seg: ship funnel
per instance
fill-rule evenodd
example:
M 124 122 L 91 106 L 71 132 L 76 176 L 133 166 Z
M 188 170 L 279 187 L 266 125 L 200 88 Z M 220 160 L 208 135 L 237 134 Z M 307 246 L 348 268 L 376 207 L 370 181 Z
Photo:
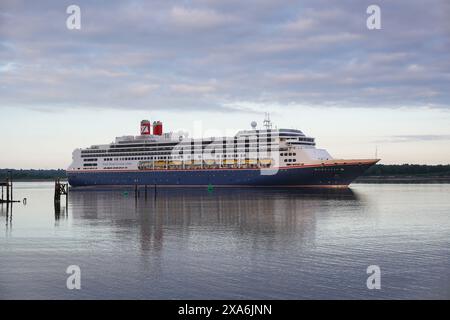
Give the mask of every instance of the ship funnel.
M 150 133 L 151 124 L 149 120 L 142 120 L 140 126 L 140 131 L 141 135 L 150 135 L 151 131 Z
M 154 121 L 153 124 L 153 135 L 160 135 L 160 137 L 163 133 L 163 125 L 161 121 Z

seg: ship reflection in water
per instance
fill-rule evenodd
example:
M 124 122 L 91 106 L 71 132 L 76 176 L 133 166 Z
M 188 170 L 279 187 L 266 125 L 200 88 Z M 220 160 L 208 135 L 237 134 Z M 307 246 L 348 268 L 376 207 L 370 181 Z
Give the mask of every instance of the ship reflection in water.
M 53 207 L 51 183 L 17 183 L 17 198 L 28 197 L 28 205 L 15 205 L 13 212 L 0 208 L 0 216 L 8 224 L 0 223 L 0 231 L 4 230 L 0 239 L 0 298 L 82 298 L 214 299 L 391 298 L 450 298 L 449 282 L 450 264 L 450 223 L 448 216 L 450 185 L 355 185 L 353 189 L 305 189 L 231 188 L 157 189 L 149 188 L 146 196 L 143 188 L 136 199 L 133 190 L 118 189 L 104 190 L 77 190 L 70 193 L 68 207 Z M 70 265 L 79 265 L 82 275 L 81 290 L 67 290 L 65 269 Z M 382 290 L 368 290 L 366 286 L 368 265 L 379 265 L 382 271 Z
M 314 241 L 315 233 L 315 213 L 321 207 L 328 207 L 331 214 L 334 206 L 327 206 L 332 203 L 337 206 L 339 202 L 352 203 L 355 208 L 359 206 L 356 194 L 350 189 L 303 189 L 281 188 L 273 190 L 241 188 L 219 188 L 215 189 L 197 188 L 190 189 L 170 188 L 159 188 L 155 191 L 149 188 L 146 198 L 143 190 L 139 190 L 139 197 L 135 197 L 134 191 L 114 191 L 108 190 L 71 192 L 72 218 L 88 221 L 108 223 L 120 230 L 127 228 L 136 228 L 142 252 L 161 250 L 164 244 L 164 234 L 174 235 L 174 228 L 187 240 L 192 237 L 212 237 L 208 241 L 214 242 L 221 251 L 226 244 L 220 240 L 237 241 L 243 236 L 247 241 L 254 238 L 253 245 L 259 244 L 257 237 L 265 238 L 263 245 L 269 246 L 276 244 L 283 246 L 291 237 L 304 239 L 304 241 Z

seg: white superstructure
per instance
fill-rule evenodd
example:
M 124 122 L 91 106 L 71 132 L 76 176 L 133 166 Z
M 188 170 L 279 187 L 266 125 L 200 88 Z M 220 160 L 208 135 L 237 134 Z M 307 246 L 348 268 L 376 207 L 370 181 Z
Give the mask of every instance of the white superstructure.
M 260 130 L 256 129 L 256 124 L 252 122 L 252 129 L 239 131 L 234 137 L 214 137 L 198 139 L 189 138 L 186 133 L 162 132 L 162 123 L 154 123 L 154 133 L 150 134 L 150 123 L 146 120 L 141 121 L 141 135 L 117 137 L 113 143 L 93 146 L 82 149 L 76 149 L 73 153 L 73 160 L 68 170 L 74 172 L 83 172 L 93 170 L 107 171 L 112 170 L 128 170 L 175 169 L 196 168 L 200 169 L 217 168 L 249 168 L 260 167 L 264 168 L 281 167 L 319 163 L 334 160 L 326 150 L 316 148 L 314 138 L 306 136 L 302 131 L 295 129 L 273 129 L 269 119 L 265 119 L 265 129 Z M 157 124 L 161 126 L 156 132 Z

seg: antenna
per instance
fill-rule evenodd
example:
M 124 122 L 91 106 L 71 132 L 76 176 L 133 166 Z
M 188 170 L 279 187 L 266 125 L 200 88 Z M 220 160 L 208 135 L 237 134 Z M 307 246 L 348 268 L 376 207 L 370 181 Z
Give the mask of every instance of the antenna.
M 267 130 L 272 129 L 272 123 L 270 119 L 270 115 L 269 113 L 265 113 L 265 121 L 264 119 L 263 125 L 266 129 Z

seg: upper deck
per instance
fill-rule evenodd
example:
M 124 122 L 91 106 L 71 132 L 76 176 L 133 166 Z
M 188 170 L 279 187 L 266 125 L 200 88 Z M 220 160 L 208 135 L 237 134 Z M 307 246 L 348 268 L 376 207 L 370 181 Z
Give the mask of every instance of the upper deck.
M 242 130 L 232 137 L 189 138 L 187 133 L 178 133 L 168 132 L 160 136 L 154 135 L 126 136 L 116 137 L 115 141 L 109 144 L 99 145 L 93 145 L 87 148 L 82 149 L 82 153 L 94 153 L 103 150 L 113 149 L 114 150 L 125 150 L 125 148 L 130 148 L 163 147 L 191 144 L 203 144 L 201 145 L 219 143 L 232 144 L 249 143 L 245 141 L 256 142 L 260 144 L 277 143 L 285 142 L 289 145 L 298 145 L 315 146 L 314 138 L 305 136 L 302 131 L 295 129 L 269 129 L 259 130 L 256 129 L 252 130 Z

